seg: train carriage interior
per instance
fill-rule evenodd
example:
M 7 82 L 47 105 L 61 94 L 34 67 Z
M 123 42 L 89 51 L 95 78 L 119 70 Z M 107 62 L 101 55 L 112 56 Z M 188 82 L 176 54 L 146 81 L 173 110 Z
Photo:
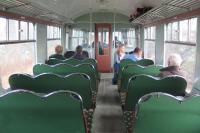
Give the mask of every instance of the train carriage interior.
M 0 133 L 114 133 L 200 133 L 200 11 L 200 0 L 0 0 Z

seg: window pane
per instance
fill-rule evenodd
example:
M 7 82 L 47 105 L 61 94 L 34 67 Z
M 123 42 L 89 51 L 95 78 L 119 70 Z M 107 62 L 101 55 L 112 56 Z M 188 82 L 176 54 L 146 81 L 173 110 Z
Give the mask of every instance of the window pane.
M 172 22 L 172 40 L 174 41 L 178 41 L 178 34 L 179 36 L 178 31 L 178 22 L 174 22 L 173 24 Z
M 53 30 L 53 38 L 60 38 L 60 31 L 58 27 L 54 27 Z
M 29 40 L 35 40 L 35 33 L 34 24 L 33 23 L 29 23 Z
M 147 28 L 145 28 L 144 31 L 144 38 L 147 39 L 148 39 L 147 36 Z
M 7 26 L 6 19 L 4 18 L 0 18 L 0 41 L 5 41 L 8 39 L 6 38 L 7 32 Z
M 154 62 L 155 60 L 155 41 L 145 41 L 144 50 L 144 58 L 153 60 Z
M 180 21 L 180 41 L 186 42 L 190 41 L 188 39 L 189 31 L 188 33 L 189 29 L 188 24 L 188 20 L 183 20 L 185 21 Z
M 10 88 L 9 87 L 8 79 L 11 74 L 18 73 L 25 73 L 32 74 L 32 70 L 33 66 L 35 63 L 35 43 L 22 43 L 24 44 L 1 45 L 0 46 L 0 55 L 1 53 L 0 60 L 1 60 L 0 65 L 0 77 L 2 81 L 2 85 L 4 89 Z M 13 52 L 14 54 L 14 59 L 13 56 Z
M 190 20 L 190 34 L 189 41 L 192 42 L 196 43 L 196 38 L 197 34 L 196 36 L 197 32 L 197 18 L 194 18 Z
M 155 35 L 156 31 L 155 30 L 156 28 L 155 27 L 151 27 L 151 38 L 149 39 L 155 39 Z
M 172 24 L 170 22 L 167 26 L 167 40 L 170 41 L 172 40 Z
M 53 37 L 53 27 L 52 26 L 48 26 L 47 29 L 47 37 L 48 39 L 52 39 Z
M 28 40 L 28 23 L 26 22 L 21 21 L 20 24 L 20 30 L 21 38 L 19 39 L 24 40 Z
M 47 50 L 48 48 L 47 53 L 48 51 L 47 55 L 48 57 L 53 54 L 55 54 L 55 48 L 57 45 L 61 45 L 61 41 L 59 40 L 50 40 L 52 41 L 48 41 L 47 44 Z
M 15 20 L 9 20 L 9 40 L 19 40 L 19 21 Z
M 188 77 L 186 77 L 188 80 L 188 89 L 191 89 L 192 87 L 194 75 L 196 54 L 196 47 L 194 46 L 181 45 L 175 44 L 165 44 L 165 64 L 167 64 L 167 60 L 170 54 L 175 53 L 179 54 L 183 58 L 183 62 L 182 67 L 185 72 L 186 72 L 186 76 Z

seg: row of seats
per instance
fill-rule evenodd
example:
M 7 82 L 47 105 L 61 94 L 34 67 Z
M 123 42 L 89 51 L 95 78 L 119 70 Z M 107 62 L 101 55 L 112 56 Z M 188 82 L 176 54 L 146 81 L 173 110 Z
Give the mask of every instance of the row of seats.
M 40 95 L 30 91 L 20 90 L 15 90 L 17 91 L 12 91 L 0 97 L 0 123 L 1 133 L 58 133 L 56 132 L 63 133 L 67 132 L 72 133 L 87 133 L 86 123 L 84 119 L 84 115 L 82 109 L 82 100 L 80 96 L 76 93 L 68 91 L 63 91 L 53 92 L 47 95 Z
M 52 130 L 44 130 L 44 132 L 52 132 L 58 130 L 70 132 L 85 133 L 90 133 L 92 126 L 92 119 L 96 101 L 96 94 L 97 94 L 100 75 L 99 74 L 96 67 L 97 65 L 95 59 L 88 59 L 81 61 L 75 59 L 71 59 L 62 61 L 63 60 L 49 59 L 55 61 L 54 65 L 42 64 L 36 64 L 33 68 L 33 75 L 23 74 L 14 74 L 10 76 L 9 80 L 10 86 L 13 91 L 9 92 L 20 96 L 21 91 L 24 95 L 34 95 L 33 97 L 39 96 L 38 99 L 43 99 L 40 104 L 47 104 L 43 106 L 32 106 L 32 111 L 35 116 L 38 112 L 38 109 L 42 111 L 47 105 L 49 110 L 50 108 L 49 114 L 39 119 L 35 118 L 34 120 L 39 121 L 42 119 L 47 122 L 53 122 L 45 118 L 48 117 L 53 117 L 51 119 L 58 119 L 54 121 L 55 125 L 52 125 Z M 49 106 L 48 99 L 51 99 L 51 95 L 54 95 L 55 94 L 55 100 L 54 105 Z M 59 117 L 62 113 L 66 113 L 63 118 Z M 61 101 L 56 100 L 59 96 L 61 96 Z M 26 100 L 32 103 L 28 97 L 26 96 Z M 70 123 L 65 125 L 65 127 L 63 126 L 63 122 Z M 36 129 L 38 124 L 34 124 L 32 128 L 36 127 Z M 56 121 L 62 121 L 61 125 L 56 125 L 60 123 Z M 29 123 L 29 120 L 21 121 Z M 60 109 L 64 105 L 64 110 Z M 57 108 L 57 105 L 60 105 L 60 108 Z M 56 110 L 59 114 L 57 117 Z M 66 100 L 62 97 L 66 96 Z M 18 108 L 17 104 L 14 108 Z M 71 98 L 69 101 L 67 97 Z M 25 106 L 24 109 L 29 108 Z M 78 108 L 80 109 L 75 109 L 74 107 Z M 38 114 L 38 115 L 42 116 L 42 114 Z M 71 110 L 74 108 L 75 111 Z M 69 110 L 65 112 L 68 108 Z
M 150 133 L 148 132 L 157 133 L 199 133 L 200 131 L 199 125 L 200 121 L 200 96 L 195 96 L 187 98 L 177 97 L 168 94 L 162 93 L 151 93 L 153 94 L 149 94 L 142 97 L 139 103 L 133 130 L 132 133 Z
M 176 96 L 180 96 L 184 97 L 187 84 L 186 80 L 182 77 L 174 75 L 175 76 L 170 76 L 163 78 L 158 77 L 158 76 L 160 72 L 159 70 L 163 67 L 154 65 L 153 61 L 147 60 L 145 59 L 138 62 L 134 62 L 129 60 L 122 60 L 122 64 L 120 64 L 120 66 L 121 76 L 119 76 L 118 83 L 118 89 L 120 93 L 123 111 L 124 113 L 124 121 L 126 125 L 128 132 L 132 133 L 135 127 L 135 122 L 137 122 L 137 120 L 135 117 L 135 113 L 137 113 L 138 109 L 138 101 L 139 103 L 141 97 L 150 93 L 159 92 L 166 93 L 169 95 Z M 147 98 L 143 101 L 148 100 Z M 154 105 L 158 106 L 159 109 L 159 105 Z M 142 132 L 137 132 L 140 133 L 144 133 Z M 143 121 L 144 125 L 145 121 Z M 142 62 L 144 63 L 139 63 Z

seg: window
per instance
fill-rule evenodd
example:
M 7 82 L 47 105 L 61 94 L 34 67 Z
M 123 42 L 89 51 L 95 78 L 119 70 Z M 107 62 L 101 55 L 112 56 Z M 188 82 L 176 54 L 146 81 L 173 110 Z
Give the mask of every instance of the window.
M 9 33 L 8 31 L 9 35 L 9 40 L 11 41 L 15 40 L 19 40 L 19 21 L 15 20 L 13 20 L 9 19 Z
M 88 48 L 89 46 L 89 41 L 88 43 L 89 39 L 89 32 L 81 30 L 82 29 L 73 29 L 72 34 L 72 50 L 76 50 L 74 49 L 79 45 L 80 45 L 84 48 Z
M 125 43 L 127 48 L 128 49 L 133 50 L 133 49 L 136 45 L 135 29 L 133 28 L 120 28 L 122 29 L 118 29 L 114 32 L 113 33 L 113 42 L 114 44 L 114 39 L 116 42 L 115 38 L 116 39 L 115 37 L 117 37 L 117 38 L 118 41 L 122 43 Z
M 167 24 L 166 30 L 167 29 L 166 33 L 167 37 L 166 36 L 167 40 L 172 40 L 172 23 L 168 23 L 170 24 Z
M 33 66 L 34 65 L 36 60 L 35 55 L 35 43 L 33 42 L 29 43 L 23 43 L 15 44 L 7 45 L 9 44 L 1 45 L 0 46 L 0 61 L 1 59 L 0 66 L 0 78 L 2 86 L 5 89 L 9 88 L 9 84 L 8 82 L 9 76 L 15 73 L 25 73 L 32 74 L 32 70 Z
M 196 42 L 197 32 L 197 18 L 194 18 L 190 20 L 189 23 L 190 26 L 188 27 L 190 28 L 189 33 L 189 42 Z
M 16 20 L 10 19 L 0 18 L 0 42 L 1 40 L 0 49 L 0 61 L 1 59 L 0 66 L 0 88 L 2 87 L 6 90 L 9 86 L 8 80 L 9 76 L 15 73 L 26 73 L 31 74 L 32 72 L 33 65 L 34 65 L 36 60 L 35 53 L 36 55 L 35 48 L 35 42 L 34 38 L 35 34 L 35 26 L 31 23 Z M 33 41 L 29 42 L 28 41 L 28 34 Z M 20 41 L 20 37 L 22 41 L 23 39 L 23 42 Z M 29 26 L 30 23 L 30 28 Z
M 26 22 L 21 21 L 20 24 L 20 40 L 28 40 L 28 23 Z
M 133 48 L 136 47 L 136 39 L 135 34 L 136 36 L 135 29 L 132 28 L 128 30 L 127 33 L 127 47 Z
M 48 57 L 53 54 L 55 54 L 55 48 L 57 45 L 61 45 L 61 31 L 59 27 L 49 26 L 47 28 L 47 39 L 48 37 L 47 44 L 47 55 Z
M 186 44 L 190 43 L 194 44 L 196 43 L 197 25 L 197 18 L 193 18 L 191 19 L 186 20 L 170 23 L 166 25 L 166 29 L 165 33 L 166 37 L 165 36 L 166 40 L 166 41 L 171 42 L 171 41 L 176 42 L 186 43 Z
M 179 33 L 178 35 L 179 30 L 178 32 L 179 27 L 178 22 L 174 22 L 173 24 L 172 22 L 172 28 L 171 32 L 172 30 L 172 35 L 171 39 L 175 41 L 178 41 L 179 39 Z
M 196 42 L 197 24 L 197 18 L 191 18 L 193 19 L 189 19 L 172 23 L 167 24 L 165 34 L 166 34 L 165 51 L 165 65 L 167 65 L 167 60 L 169 55 L 173 53 L 176 53 L 182 56 L 183 60 L 182 68 L 186 73 L 187 78 L 188 82 L 188 89 L 191 89 L 192 87 L 194 75 L 195 68 L 196 46 Z
M 29 37 L 29 40 L 34 40 L 35 38 L 35 33 L 34 24 L 33 23 L 29 23 L 29 35 L 28 33 Z
M 189 21 L 187 20 L 183 20 L 185 21 L 180 21 L 180 41 L 185 42 L 187 42 L 189 40 L 188 37 L 189 31 L 188 33 L 189 29 L 188 24 Z
M 150 41 L 146 40 L 145 42 L 144 49 L 144 58 L 153 60 L 154 62 L 155 60 L 155 41 Z
M 144 58 L 153 60 L 154 62 L 155 60 L 155 44 L 156 32 L 156 28 L 154 27 L 147 27 L 149 28 L 145 28 L 145 35 L 144 50 Z
M 4 18 L 0 18 L 0 41 L 4 41 L 7 40 L 7 20 Z
M 61 38 L 61 31 L 59 27 L 49 26 L 47 28 L 47 38 L 50 39 L 57 39 Z
M 193 84 L 194 75 L 195 69 L 196 50 L 196 47 L 195 46 L 185 45 L 176 44 L 170 43 L 166 43 L 165 46 L 165 66 L 167 66 L 167 60 L 170 54 L 175 53 L 179 54 L 182 57 L 183 61 L 182 66 L 181 66 L 184 71 L 186 72 L 186 76 L 188 77 L 186 77 L 188 80 L 188 89 L 191 89 Z

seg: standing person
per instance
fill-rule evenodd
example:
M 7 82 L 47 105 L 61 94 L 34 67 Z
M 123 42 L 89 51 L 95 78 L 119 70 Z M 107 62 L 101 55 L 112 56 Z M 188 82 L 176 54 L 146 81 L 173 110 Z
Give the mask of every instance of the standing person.
M 129 59 L 133 61 L 137 61 L 142 59 L 142 55 L 143 53 L 141 49 L 137 47 L 136 47 L 132 53 L 131 51 L 131 53 L 124 56 L 124 59 Z
M 120 44 L 114 56 L 114 76 L 112 80 L 113 85 L 114 84 L 117 84 L 118 74 L 119 73 L 120 61 L 124 58 L 125 54 L 125 45 L 124 44 Z
M 82 46 L 78 45 L 76 48 L 76 52 L 74 56 L 72 58 L 80 60 L 83 60 L 87 58 L 83 53 L 83 49 Z
M 54 58 L 62 60 L 65 60 L 65 57 L 62 55 L 63 51 L 63 47 L 61 45 L 57 45 L 55 48 L 55 54 L 54 54 L 50 56 L 49 55 L 49 59 Z

